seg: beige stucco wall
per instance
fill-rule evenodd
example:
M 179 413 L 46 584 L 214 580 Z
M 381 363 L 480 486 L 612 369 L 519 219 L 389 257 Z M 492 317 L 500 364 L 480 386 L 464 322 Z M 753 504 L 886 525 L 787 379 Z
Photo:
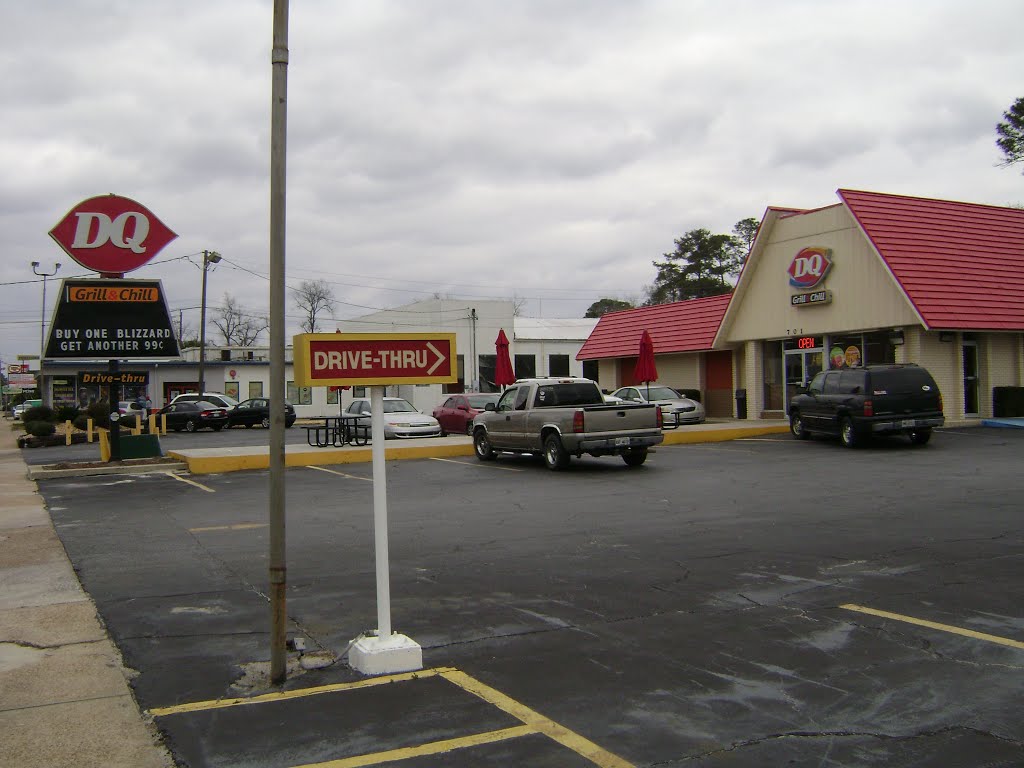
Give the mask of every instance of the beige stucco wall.
M 816 212 L 782 219 L 776 222 L 763 249 L 752 264 L 755 272 L 743 275 L 743 296 L 732 317 L 724 342 L 731 343 L 752 340 L 889 328 L 920 324 L 920 320 L 892 277 L 859 229 L 845 207 L 835 206 Z M 833 265 L 824 282 L 812 289 L 797 289 L 789 286 L 787 269 L 799 250 L 811 246 L 831 248 Z M 791 306 L 791 295 L 824 289 L 832 292 L 832 303 L 824 306 Z

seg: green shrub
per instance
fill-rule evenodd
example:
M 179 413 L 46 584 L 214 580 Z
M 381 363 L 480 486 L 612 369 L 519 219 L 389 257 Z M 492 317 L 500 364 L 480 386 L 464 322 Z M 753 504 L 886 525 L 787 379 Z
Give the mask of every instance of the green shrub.
M 35 421 L 25 421 L 25 430 L 31 435 L 37 437 L 44 437 L 55 434 L 56 429 L 54 423 L 47 421 Z
M 55 420 L 59 423 L 63 423 L 67 421 L 73 421 L 79 414 L 79 410 L 73 406 L 59 406 L 56 410 Z
M 88 427 L 88 423 L 89 417 L 86 413 L 82 413 L 75 417 L 72 422 L 74 427 L 79 430 L 86 430 Z
M 110 404 L 105 401 L 99 401 L 89 405 L 86 412 L 88 417 L 93 419 L 94 426 L 101 428 L 109 428 L 110 424 L 109 420 L 110 408 Z
M 29 409 L 23 414 L 22 419 L 25 423 L 41 421 L 52 422 L 55 418 L 54 410 L 49 407 L 45 406 L 36 406 Z

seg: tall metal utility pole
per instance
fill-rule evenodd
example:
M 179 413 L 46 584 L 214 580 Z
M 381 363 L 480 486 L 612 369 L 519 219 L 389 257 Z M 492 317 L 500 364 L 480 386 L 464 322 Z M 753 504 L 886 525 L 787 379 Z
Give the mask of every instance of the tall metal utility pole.
M 198 380 L 198 392 L 201 398 L 205 391 L 205 349 L 206 333 L 207 277 L 209 265 L 218 263 L 223 259 L 218 252 L 204 250 L 203 254 L 200 331 L 200 346 Z
M 43 362 L 45 355 L 45 323 L 46 301 L 46 283 L 48 278 L 54 276 L 62 266 L 60 262 L 56 262 L 53 272 L 45 272 L 39 271 L 40 262 L 35 261 L 31 263 L 34 274 L 43 278 L 42 306 L 41 314 L 39 370 L 38 383 L 39 395 L 43 405 L 50 405 L 50 399 L 44 384 L 43 369 Z
M 269 481 L 269 585 L 271 620 L 271 681 L 277 685 L 286 679 L 286 645 L 287 641 L 285 519 L 285 268 L 287 92 L 288 39 L 288 0 L 274 0 L 273 23 L 270 183 L 270 318 L 270 408 Z

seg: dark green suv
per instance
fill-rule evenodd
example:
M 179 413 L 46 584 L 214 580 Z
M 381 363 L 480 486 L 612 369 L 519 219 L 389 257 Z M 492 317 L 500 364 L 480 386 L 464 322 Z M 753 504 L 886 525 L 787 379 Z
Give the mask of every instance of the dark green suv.
M 914 445 L 923 445 L 929 441 L 933 428 L 944 425 L 942 397 L 933 378 L 925 368 L 912 364 L 881 365 L 824 371 L 816 375 L 806 391 L 791 399 L 789 411 L 791 433 L 798 439 L 806 439 L 813 433 L 839 435 L 845 447 L 854 447 L 872 435 L 906 434 Z

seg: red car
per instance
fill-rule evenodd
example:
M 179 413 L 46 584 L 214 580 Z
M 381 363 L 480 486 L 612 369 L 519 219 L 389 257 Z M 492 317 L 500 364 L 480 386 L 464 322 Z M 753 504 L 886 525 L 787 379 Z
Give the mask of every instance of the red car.
M 472 393 L 452 395 L 444 403 L 434 409 L 432 414 L 441 426 L 442 436 L 450 433 L 472 435 L 473 418 L 483 411 L 488 403 L 496 404 L 501 393 Z

